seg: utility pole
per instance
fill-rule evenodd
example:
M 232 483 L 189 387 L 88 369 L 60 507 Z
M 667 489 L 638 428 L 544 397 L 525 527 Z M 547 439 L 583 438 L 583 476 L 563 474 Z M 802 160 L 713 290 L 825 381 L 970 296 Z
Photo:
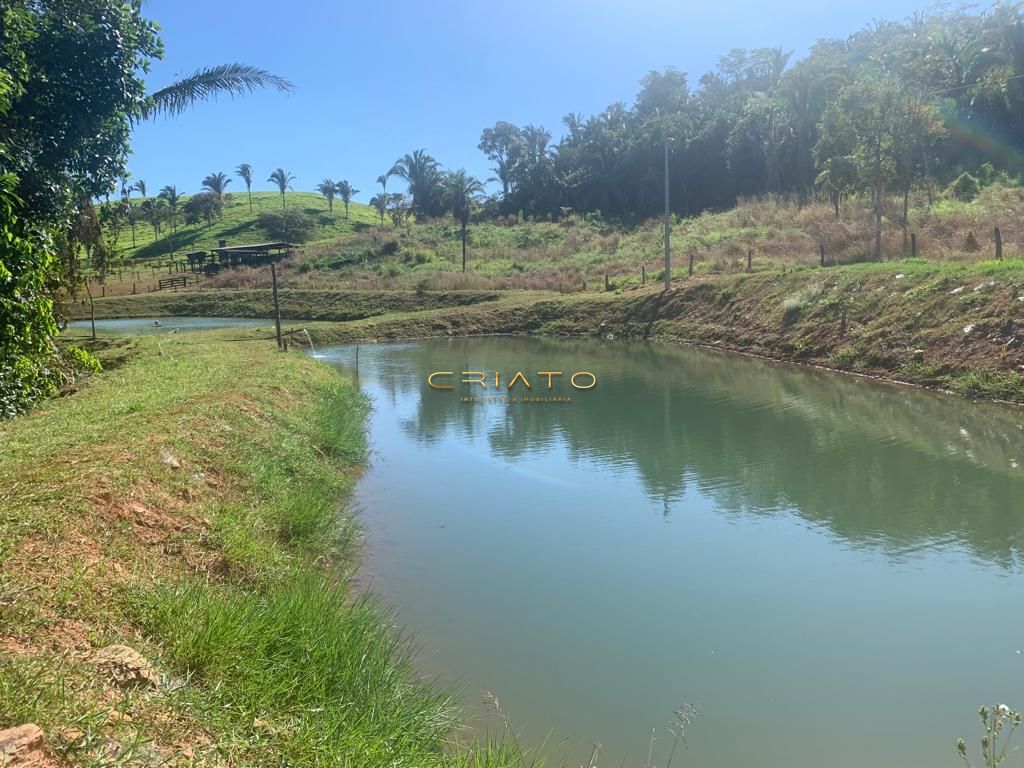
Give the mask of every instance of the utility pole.
M 271 262 L 273 300 L 277 345 L 279 349 L 283 349 L 283 344 L 281 328 L 281 320 L 278 296 L 278 285 L 276 268 L 276 264 Z
M 664 218 L 664 290 L 669 292 L 671 284 L 671 244 L 670 240 L 671 234 L 669 189 L 669 138 L 666 131 L 664 142 L 664 201 L 665 205 Z

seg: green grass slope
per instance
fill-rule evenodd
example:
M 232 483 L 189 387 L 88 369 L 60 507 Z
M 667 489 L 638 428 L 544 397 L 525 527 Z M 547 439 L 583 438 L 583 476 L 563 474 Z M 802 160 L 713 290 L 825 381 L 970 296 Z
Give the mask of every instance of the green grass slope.
M 135 227 L 135 243 L 133 247 L 132 229 L 125 225 L 120 233 L 117 245 L 119 255 L 127 261 L 155 258 L 195 250 L 210 250 L 223 238 L 230 244 L 265 241 L 269 236 L 258 227 L 258 218 L 262 212 L 282 209 L 281 195 L 276 192 L 252 192 L 252 212 L 244 189 L 225 194 L 222 217 L 208 226 L 204 223 L 185 225 L 181 209 L 188 197 L 181 200 L 173 235 L 169 222 L 164 222 L 159 239 L 150 224 L 140 218 Z M 327 201 L 322 195 L 310 192 L 287 192 L 286 197 L 287 208 L 302 210 L 315 218 L 317 226 L 312 242 L 333 240 L 361 231 L 380 222 L 375 209 L 363 204 L 351 203 L 346 219 L 343 204 L 336 199 L 333 213 L 329 212 Z M 135 197 L 131 203 L 138 210 L 144 200 Z

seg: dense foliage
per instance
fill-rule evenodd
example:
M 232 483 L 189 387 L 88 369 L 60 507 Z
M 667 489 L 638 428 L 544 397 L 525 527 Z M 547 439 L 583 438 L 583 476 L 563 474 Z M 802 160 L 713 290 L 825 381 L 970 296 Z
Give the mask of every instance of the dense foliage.
M 51 297 L 54 286 L 74 275 L 78 242 L 86 242 L 102 262 L 107 257 L 105 249 L 92 209 L 85 201 L 110 190 L 124 171 L 125 153 L 132 119 L 140 115 L 146 92 L 138 75 L 148 59 L 161 53 L 154 27 L 140 16 L 140 4 L 111 0 L 41 0 L 31 3 L 0 0 L 0 223 L 0 417 L 18 413 L 39 397 L 52 393 L 62 383 L 65 371 L 94 362 L 78 350 L 61 358 L 51 340 L 57 330 Z
M 59 357 L 52 341 L 56 328 L 52 296 L 72 294 L 79 280 L 78 254 L 83 250 L 101 282 L 115 261 L 117 238 L 126 224 L 134 241 L 140 218 L 149 222 L 158 237 L 166 221 L 174 233 L 180 197 L 173 186 L 164 187 L 156 199 L 145 201 L 138 211 L 131 205 L 128 189 L 137 189 L 145 199 L 147 189 L 141 179 L 129 187 L 124 164 L 133 123 L 160 114 L 175 115 L 192 103 L 223 93 L 237 96 L 265 86 L 288 92 L 291 83 L 256 66 L 234 63 L 201 69 L 147 96 L 142 78 L 151 60 L 163 54 L 155 25 L 141 16 L 143 0 L 0 0 L 0 262 L 0 391 L 4 405 L 2 416 L 21 410 L 34 399 L 53 390 L 60 379 L 59 368 L 69 371 L 82 364 L 95 368 L 95 361 L 80 350 L 68 349 Z M 198 213 L 211 221 L 229 179 L 216 173 L 203 182 L 217 202 Z M 121 181 L 123 201 L 97 210 L 92 201 L 113 192 Z
M 273 240 L 294 243 L 302 243 L 311 239 L 316 231 L 316 221 L 306 212 L 294 208 L 281 210 L 265 211 L 258 216 L 258 226 Z

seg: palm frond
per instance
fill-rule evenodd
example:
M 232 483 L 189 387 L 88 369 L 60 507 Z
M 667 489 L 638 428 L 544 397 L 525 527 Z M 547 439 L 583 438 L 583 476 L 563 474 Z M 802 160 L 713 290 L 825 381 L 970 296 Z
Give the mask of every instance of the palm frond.
M 177 115 L 198 102 L 209 100 L 223 94 L 235 97 L 263 88 L 272 88 L 282 92 L 291 92 L 295 87 L 288 80 L 257 67 L 238 63 L 229 63 L 201 69 L 153 93 L 143 114 L 144 120 L 159 115 Z

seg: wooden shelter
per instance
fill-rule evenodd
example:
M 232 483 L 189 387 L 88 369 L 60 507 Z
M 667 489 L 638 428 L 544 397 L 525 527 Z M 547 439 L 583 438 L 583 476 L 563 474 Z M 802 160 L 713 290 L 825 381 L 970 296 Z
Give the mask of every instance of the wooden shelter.
M 284 258 L 294 246 L 286 242 L 269 242 L 232 246 L 223 246 L 213 249 L 211 256 L 221 266 L 257 266 L 278 261 Z

